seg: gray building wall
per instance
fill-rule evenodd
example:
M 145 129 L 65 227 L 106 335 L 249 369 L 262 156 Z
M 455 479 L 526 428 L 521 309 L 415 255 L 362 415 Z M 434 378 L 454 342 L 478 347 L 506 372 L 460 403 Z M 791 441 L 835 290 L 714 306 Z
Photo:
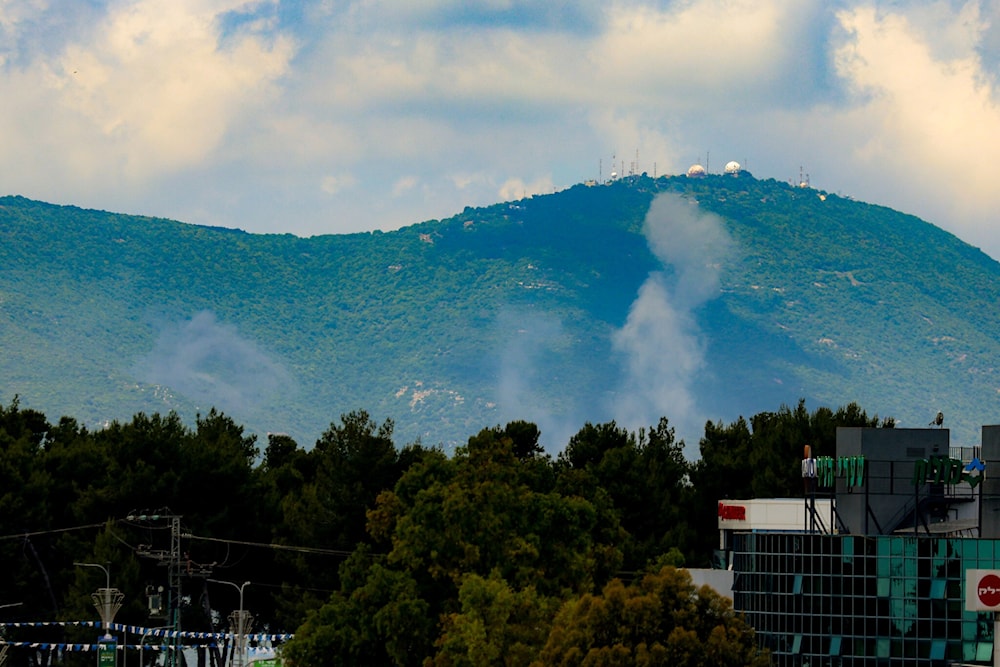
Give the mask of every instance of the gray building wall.
M 981 459 L 986 465 L 982 486 L 980 512 L 981 537 L 995 539 L 1000 538 L 1000 425 L 983 425 L 982 430 L 982 442 Z
M 696 568 L 689 568 L 688 571 L 692 579 L 692 583 L 699 588 L 704 585 L 708 586 L 721 596 L 726 598 L 732 601 L 733 595 L 734 571 L 730 570 L 708 569 Z
M 836 492 L 837 513 L 842 523 L 841 530 L 855 534 L 873 535 L 890 533 L 908 516 L 921 498 L 925 498 L 935 491 L 929 483 L 914 488 L 912 481 L 916 461 L 936 456 L 949 456 L 949 429 L 898 429 L 843 427 L 837 429 L 837 456 L 865 456 L 865 484 L 860 488 L 848 488 L 845 478 L 837 477 Z M 1000 453 L 1000 426 L 997 435 L 997 452 Z

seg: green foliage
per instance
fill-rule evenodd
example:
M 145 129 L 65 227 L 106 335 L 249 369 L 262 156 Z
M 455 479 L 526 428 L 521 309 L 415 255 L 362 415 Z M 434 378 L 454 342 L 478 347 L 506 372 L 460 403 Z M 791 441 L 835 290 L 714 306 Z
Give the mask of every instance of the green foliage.
M 473 573 L 466 576 L 459 590 L 460 611 L 444 617 L 440 636 L 436 642 L 437 649 L 432 664 L 439 667 L 515 666 L 528 664 L 537 657 L 539 649 L 544 643 L 558 600 L 541 596 L 534 588 L 515 590 L 495 571 L 487 579 Z
M 555 460 L 540 447 L 538 426 L 521 420 L 481 430 L 449 456 L 443 449 L 393 445 L 393 421 L 377 423 L 363 410 L 343 414 L 310 450 L 303 450 L 289 435 L 270 434 L 262 455 L 255 437 L 225 414 L 212 409 L 189 429 L 175 413 L 144 415 L 90 432 L 68 416 L 55 424 L 15 400 L 0 409 L 0 555 L 0 604 L 23 602 L 8 612 L 10 620 L 92 620 L 89 591 L 104 585 L 104 573 L 74 563 L 104 564 L 126 601 L 116 621 L 145 627 L 162 623 L 148 617 L 144 590 L 165 583 L 165 571 L 155 555 L 170 547 L 167 524 L 127 517 L 138 512 L 182 515 L 182 625 L 185 630 L 216 631 L 235 601 L 206 580 L 251 581 L 246 600 L 260 628 L 296 632 L 285 653 L 293 664 L 315 667 L 348 664 L 409 665 L 639 664 L 758 665 L 750 633 L 726 603 L 708 589 L 695 590 L 680 565 L 706 563 L 716 543 L 716 501 L 729 495 L 797 494 L 799 447 L 809 442 L 818 454 L 833 454 L 837 426 L 893 426 L 852 404 L 836 410 L 786 406 L 726 425 L 707 423 L 700 462 L 686 462 L 667 419 L 633 433 L 613 423 L 585 424 Z M 49 629 L 10 628 L 10 641 L 54 641 Z M 57 640 L 91 642 L 86 629 L 70 628 Z M 10 664 L 22 667 L 30 662 L 29 652 L 13 652 Z M 628 586 L 615 575 L 639 576 Z M 76 655 L 67 664 L 84 664 Z
M 690 467 L 693 497 L 692 516 L 697 525 L 715 525 L 717 502 L 723 499 L 742 499 L 776 497 L 797 497 L 803 493 L 801 462 L 807 444 L 813 456 L 836 456 L 836 428 L 841 427 L 894 427 L 892 418 L 869 417 L 855 402 L 834 410 L 821 406 L 810 414 L 803 399 L 793 409 L 783 405 L 777 411 L 757 413 L 748 421 L 741 417 L 731 424 L 707 423 L 700 444 L 701 458 Z M 706 532 L 687 543 L 694 549 L 690 554 L 692 563 L 707 564 L 706 559 L 717 539 Z
M 717 666 L 746 667 L 767 665 L 767 657 L 759 653 L 753 642 L 753 631 L 731 607 L 730 602 L 707 587 L 695 589 L 686 571 L 667 566 L 658 572 L 645 575 L 640 581 L 628 586 L 616 579 L 606 585 L 600 594 L 588 594 L 566 602 L 555 618 L 547 641 L 536 664 L 569 667 L 575 666 L 656 665 L 687 667 Z
M 515 451 L 524 451 L 503 429 L 485 429 L 456 451 L 450 466 L 444 470 L 434 458 L 426 463 L 433 471 L 419 465 L 402 475 L 398 493 L 380 495 L 372 518 L 376 520 L 371 532 L 390 536 L 393 548 L 388 562 L 425 575 L 447 588 L 455 589 L 468 573 L 488 576 L 494 571 L 517 588 L 537 584 L 544 594 L 558 594 L 585 588 L 616 567 L 621 558 L 612 544 L 600 541 L 609 532 L 599 524 L 599 510 L 582 497 L 564 495 L 553 490 L 547 476 L 539 474 L 536 465 L 521 465 Z M 416 491 L 410 479 L 411 474 L 428 484 Z
M 682 443 L 677 442 L 667 419 L 663 417 L 656 426 L 633 435 L 613 422 L 597 425 L 587 424 L 573 437 L 559 457 L 559 464 L 566 469 L 564 476 L 566 488 L 593 498 L 597 504 L 606 496 L 621 519 L 622 527 L 627 533 L 624 568 L 631 570 L 642 568 L 647 561 L 677 544 L 686 543 L 693 527 L 689 525 L 684 510 L 689 493 L 688 482 L 689 464 L 684 460 Z
M 428 654 L 435 624 L 427 603 L 419 597 L 416 582 L 407 573 L 374 563 L 364 568 L 356 588 L 349 586 L 333 595 L 330 600 L 317 610 L 310 612 L 305 622 L 296 633 L 296 639 L 287 646 L 285 655 L 292 664 L 320 667 L 327 665 L 362 664 L 420 665 L 424 655 Z M 358 553 L 365 553 L 363 546 Z
M 373 507 L 379 494 L 395 485 L 408 460 L 401 458 L 392 441 L 393 423 L 388 420 L 378 426 L 364 410 L 342 415 L 340 423 L 332 423 L 311 451 L 301 454 L 287 436 L 271 437 L 266 454 L 266 480 L 273 484 L 270 495 L 281 503 L 279 520 L 272 525 L 273 535 L 278 542 L 297 545 L 315 545 L 347 551 L 368 540 L 366 529 L 366 512 Z M 322 590 L 333 590 L 338 584 L 336 569 L 330 568 L 317 572 L 315 561 L 302 554 L 278 558 L 281 566 L 290 570 L 286 576 Z M 290 617 L 299 617 L 322 601 L 302 585 L 291 586 L 282 598 L 283 613 Z
M 737 178 L 637 178 L 480 208 L 390 232 L 299 238 L 288 235 L 262 235 L 46 204 L 17 197 L 0 197 L 0 347 L 0 389 L 52 414 L 73 414 L 86 428 L 143 414 L 177 414 L 189 422 L 210 405 L 239 418 L 251 432 L 282 431 L 300 443 L 312 443 L 334 415 L 364 404 L 376 414 L 393 416 L 399 440 L 456 446 L 483 424 L 496 423 L 503 408 L 497 376 L 529 332 L 545 331 L 530 342 L 529 403 L 545 406 L 554 419 L 576 423 L 606 411 L 596 387 L 615 387 L 622 374 L 610 341 L 650 271 L 673 272 L 654 257 L 640 231 L 651 198 L 666 191 L 698 202 L 699 210 L 719 215 L 734 243 L 734 253 L 719 265 L 719 294 L 693 314 L 706 346 L 706 364 L 695 399 L 712 415 L 751 414 L 799 398 L 832 405 L 853 399 L 919 427 L 943 409 L 957 439 L 973 443 L 996 409 L 1000 268 L 992 259 L 932 225 L 892 210 L 744 174 Z M 248 375 L 216 353 L 181 377 L 149 370 L 190 357 L 164 353 L 163 337 L 208 312 L 229 343 L 221 351 L 254 349 L 257 374 Z M 181 336 L 180 350 L 191 352 L 206 340 Z M 552 452 L 565 443 L 545 443 Z

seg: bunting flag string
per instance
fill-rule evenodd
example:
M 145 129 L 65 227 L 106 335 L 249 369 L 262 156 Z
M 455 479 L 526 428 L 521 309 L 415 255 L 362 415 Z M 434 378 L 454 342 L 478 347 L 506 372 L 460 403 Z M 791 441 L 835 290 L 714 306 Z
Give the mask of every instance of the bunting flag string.
M 184 639 L 231 640 L 237 637 L 235 633 L 194 632 L 190 631 L 174 631 L 168 628 L 146 628 L 139 626 L 131 626 L 120 624 L 110 624 L 106 629 L 110 632 L 120 632 L 150 637 L 176 639 Z M 75 626 L 102 629 L 103 623 L 99 621 L 61 621 L 57 622 L 0 622 L 0 628 L 30 628 Z M 247 642 L 284 642 L 294 638 L 294 633 L 252 633 L 246 635 Z
M 98 651 L 102 644 L 59 643 L 49 642 L 21 642 L 0 640 L 0 646 L 10 646 L 16 648 L 26 648 L 38 650 L 77 652 L 83 652 Z M 160 652 L 166 652 L 172 650 L 205 649 L 220 647 L 215 642 L 206 644 L 165 645 L 149 644 L 132 644 L 128 645 L 120 644 L 115 644 L 116 650 L 134 650 Z M 257 653 L 264 654 L 273 654 L 273 649 L 260 649 L 248 646 L 248 654 L 252 656 Z

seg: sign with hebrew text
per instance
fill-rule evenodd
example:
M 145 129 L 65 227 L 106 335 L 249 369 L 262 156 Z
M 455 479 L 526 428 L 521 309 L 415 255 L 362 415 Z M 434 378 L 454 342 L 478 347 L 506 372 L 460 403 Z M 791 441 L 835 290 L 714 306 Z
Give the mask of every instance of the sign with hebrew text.
M 837 478 L 843 478 L 847 489 L 864 486 L 866 464 L 864 455 L 855 456 L 842 456 L 835 458 L 827 456 L 822 456 L 815 459 L 816 476 L 820 487 L 833 487 Z
M 943 456 L 936 456 L 915 461 L 912 484 L 919 487 L 925 483 L 956 485 L 965 482 L 973 489 L 981 483 L 985 469 L 985 464 L 976 457 L 968 464 L 963 464 L 960 460 Z
M 968 569 L 966 573 L 965 584 L 965 609 L 969 611 L 1000 611 L 1000 570 Z

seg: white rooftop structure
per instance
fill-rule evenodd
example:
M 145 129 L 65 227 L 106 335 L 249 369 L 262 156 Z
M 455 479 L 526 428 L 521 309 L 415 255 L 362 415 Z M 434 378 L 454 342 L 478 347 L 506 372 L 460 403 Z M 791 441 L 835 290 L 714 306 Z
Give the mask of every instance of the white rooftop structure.
M 718 527 L 720 531 L 728 530 L 749 531 L 804 531 L 810 522 L 807 517 L 806 500 L 802 498 L 768 498 L 770 499 L 724 500 L 718 502 Z M 822 499 L 816 498 L 815 503 L 815 510 L 820 520 L 829 526 L 831 518 L 831 502 L 829 498 Z

